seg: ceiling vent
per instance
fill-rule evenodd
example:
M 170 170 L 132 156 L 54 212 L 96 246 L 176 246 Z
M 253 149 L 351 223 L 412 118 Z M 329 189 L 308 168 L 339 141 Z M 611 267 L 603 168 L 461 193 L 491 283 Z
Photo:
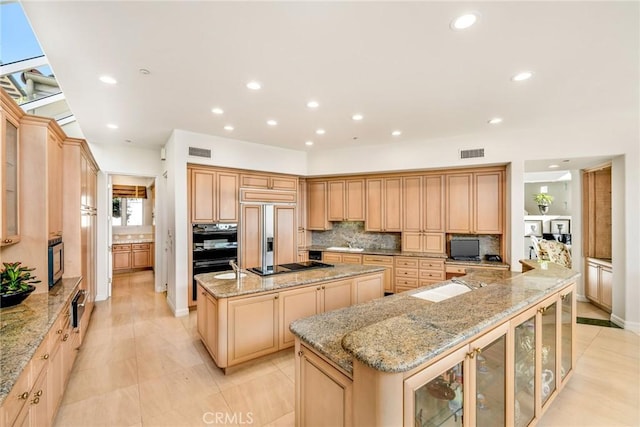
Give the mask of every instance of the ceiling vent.
M 460 158 L 462 159 L 477 158 L 481 158 L 485 156 L 484 149 L 485 148 L 479 148 L 477 149 L 460 150 Z
M 205 149 L 194 147 L 189 147 L 189 156 L 193 156 L 207 158 L 211 158 L 212 156 L 212 151 L 209 149 Z

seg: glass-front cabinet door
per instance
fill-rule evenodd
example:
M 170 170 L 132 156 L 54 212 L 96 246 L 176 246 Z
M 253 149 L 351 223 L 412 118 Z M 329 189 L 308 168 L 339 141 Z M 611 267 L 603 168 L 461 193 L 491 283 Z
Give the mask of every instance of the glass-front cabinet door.
M 561 295 L 560 334 L 560 354 L 561 354 L 559 371 L 560 373 L 560 383 L 563 384 L 568 375 L 572 372 L 573 368 L 575 351 L 575 345 L 572 340 L 575 330 L 576 311 L 575 308 L 575 295 L 574 286 L 572 286 Z
M 0 246 L 12 244 L 18 242 L 20 238 L 19 227 L 18 168 L 19 150 L 18 139 L 18 122 L 10 116 L 5 113 L 2 114 L 2 132 L 0 144 L 0 156 L 1 170 L 0 183 L 1 196 L 0 207 L 3 210 L 0 214 L 1 225 L 0 230 Z
M 404 385 L 404 426 L 409 427 L 429 427 L 446 426 L 451 427 L 469 425 L 465 421 L 468 410 L 465 406 L 464 397 L 468 395 L 464 387 L 468 387 L 466 375 L 469 347 L 465 346 L 446 357 L 405 380 Z
M 556 390 L 556 365 L 558 350 L 557 346 L 558 330 L 558 324 L 557 320 L 558 312 L 558 302 L 554 301 L 539 308 L 540 317 L 541 339 L 542 343 L 540 356 L 541 364 L 541 368 L 539 376 L 540 386 L 541 405 L 544 406 L 552 395 Z
M 537 314 L 534 308 L 515 318 L 511 323 L 515 326 L 513 331 L 514 359 L 514 400 L 513 404 L 514 424 L 517 427 L 523 427 L 528 425 L 535 419 L 536 413 L 535 385 L 536 371 L 536 332 Z

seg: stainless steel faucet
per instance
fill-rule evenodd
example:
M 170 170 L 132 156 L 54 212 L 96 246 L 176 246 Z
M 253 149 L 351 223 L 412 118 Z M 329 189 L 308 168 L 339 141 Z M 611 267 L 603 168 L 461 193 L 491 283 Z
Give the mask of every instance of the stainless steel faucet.
M 240 269 L 239 268 L 234 260 L 230 260 L 229 263 L 229 264 L 232 268 L 235 274 L 235 275 L 236 280 L 239 276 Z
M 471 284 L 466 281 L 455 277 L 451 279 L 451 282 L 463 285 L 467 287 L 471 290 L 474 290 L 487 286 L 487 284 L 480 281 L 471 281 L 475 283 Z

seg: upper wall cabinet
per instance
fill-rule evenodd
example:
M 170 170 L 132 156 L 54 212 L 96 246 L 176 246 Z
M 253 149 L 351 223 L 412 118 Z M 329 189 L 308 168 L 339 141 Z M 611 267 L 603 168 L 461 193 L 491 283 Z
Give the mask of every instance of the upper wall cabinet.
M 240 174 L 240 188 L 256 188 L 265 189 L 282 190 L 297 191 L 297 186 L 298 184 L 297 177 L 280 175 L 245 174 Z
M 5 93 L 2 91 L 2 108 L 0 111 L 1 125 L 0 156 L 0 220 L 1 224 L 0 231 L 0 246 L 16 243 L 20 240 L 19 215 L 19 142 L 19 120 L 8 109 L 12 106 L 7 102 L 5 105 Z
M 366 210 L 365 231 L 390 232 L 402 232 L 402 178 L 398 177 L 392 177 L 390 178 L 370 178 L 366 179 Z
M 444 177 L 441 175 L 433 175 L 431 176 L 408 176 L 403 178 L 403 231 L 408 232 L 444 232 L 444 208 L 445 204 L 444 195 Z
M 357 179 L 355 180 L 346 180 L 328 181 L 328 221 L 365 221 L 365 202 L 364 179 Z
M 307 230 L 327 230 L 332 228 L 332 226 L 328 219 L 328 183 L 325 181 L 307 181 L 307 197 L 308 202 L 307 207 Z
M 62 187 L 63 158 L 62 137 L 56 132 L 50 130 L 47 137 L 47 171 L 48 203 L 49 211 L 48 215 L 49 221 L 48 229 L 50 238 L 58 237 L 62 236 L 63 224 L 63 207 L 62 198 L 63 194 Z
M 189 173 L 189 181 L 191 204 L 191 221 L 194 223 L 209 223 L 218 222 L 237 223 L 239 218 L 238 211 L 239 202 L 238 195 L 238 174 L 224 171 L 217 171 L 195 168 L 190 168 Z
M 484 170 L 483 171 L 451 174 L 446 174 L 446 232 L 451 233 L 498 234 L 503 234 L 504 189 L 504 170 Z

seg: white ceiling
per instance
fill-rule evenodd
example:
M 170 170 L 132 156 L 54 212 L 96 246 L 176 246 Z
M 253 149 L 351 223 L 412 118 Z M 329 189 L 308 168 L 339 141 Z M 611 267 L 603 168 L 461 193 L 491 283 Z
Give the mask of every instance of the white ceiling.
M 175 128 L 302 150 L 323 150 L 350 145 L 392 144 L 401 141 L 427 142 L 430 138 L 498 132 L 558 124 L 581 117 L 592 117 L 622 111 L 638 111 L 639 44 L 638 35 L 639 2 L 160 2 L 113 2 L 25 1 L 24 9 L 87 140 L 96 144 L 124 144 L 126 139 L 139 146 L 163 146 Z M 452 31 L 449 26 L 452 18 L 471 10 L 481 13 L 478 23 L 466 31 Z M 527 82 L 512 82 L 509 77 L 522 70 L 532 70 L 535 76 Z M 262 82 L 263 89 L 254 93 L 244 86 L 251 78 Z M 97 79 L 105 73 L 118 79 L 118 84 L 110 87 Z M 486 124 L 494 115 L 505 118 L 499 126 Z M 305 106 L 310 98 L 321 104 L 315 112 Z M 222 117 L 210 113 L 213 106 L 226 110 Z M 350 117 L 357 112 L 365 116 L 360 123 Z M 267 118 L 280 122 L 275 128 L 266 125 Z M 226 123 L 236 127 L 230 134 L 222 129 Z M 402 137 L 391 137 L 393 129 L 402 129 Z M 316 128 L 326 128 L 326 135 L 315 135 Z M 308 139 L 316 143 L 311 149 L 303 145 Z M 141 67 L 150 70 L 149 76 L 138 73 Z M 116 123 L 120 129 L 107 129 L 107 123 Z

